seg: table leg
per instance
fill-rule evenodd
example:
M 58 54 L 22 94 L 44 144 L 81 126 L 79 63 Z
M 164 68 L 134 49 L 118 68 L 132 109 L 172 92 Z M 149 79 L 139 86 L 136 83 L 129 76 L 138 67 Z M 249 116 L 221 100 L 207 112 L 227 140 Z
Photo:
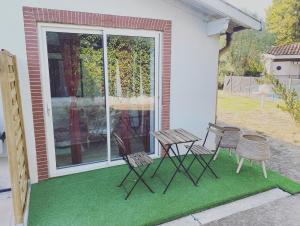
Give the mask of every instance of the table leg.
M 188 154 L 190 151 L 195 142 L 193 142 L 186 153 L 183 160 L 182 158 L 181 160 L 181 156 L 179 154 L 178 159 L 179 160 L 177 161 L 182 162 L 181 166 L 183 169 L 185 173 L 191 180 L 196 187 L 197 185 L 193 179 L 189 172 L 189 169 L 186 169 L 186 168 L 183 163 L 184 159 L 188 156 Z M 179 153 L 178 145 L 176 143 L 177 152 Z M 171 146 L 171 149 L 175 155 L 174 149 L 173 151 Z M 180 172 L 180 169 L 179 170 Z
M 179 171 L 180 167 L 184 167 L 183 168 L 185 172 L 188 176 L 195 186 L 197 186 L 197 185 L 193 179 L 184 166 L 183 163 L 186 158 L 192 147 L 195 142 L 193 142 L 189 148 L 187 152 L 184 156 L 183 158 L 180 162 L 178 166 L 177 166 L 175 171 L 170 180 L 163 193 L 165 194 L 174 178 Z M 175 156 L 176 156 L 176 155 L 175 151 L 171 148 L 171 150 Z
M 165 158 L 167 154 L 167 153 L 166 151 L 164 155 L 160 161 L 159 165 L 158 166 L 155 170 L 152 176 L 151 177 L 153 178 L 157 172 Z
M 176 148 L 179 160 L 180 159 L 181 161 L 181 157 L 179 151 L 178 144 L 176 144 Z
M 163 148 L 165 152 L 165 153 L 160 162 L 158 166 L 155 170 L 155 171 L 151 177 L 153 178 L 155 176 L 162 164 L 162 163 L 166 157 L 167 156 L 169 157 L 171 161 L 174 165 L 176 168 L 177 166 L 177 165 L 174 160 L 173 160 L 169 154 L 169 151 L 171 147 L 171 145 L 167 145 L 169 146 L 166 148 L 165 147 L 160 141 L 159 142 Z
M 181 160 L 181 156 L 179 152 L 178 145 L 176 144 L 175 143 L 177 154 L 171 146 L 170 148 L 171 150 L 174 155 L 180 164 Z M 180 168 L 179 171 L 180 172 L 181 172 Z M 176 166 L 177 168 L 177 165 Z

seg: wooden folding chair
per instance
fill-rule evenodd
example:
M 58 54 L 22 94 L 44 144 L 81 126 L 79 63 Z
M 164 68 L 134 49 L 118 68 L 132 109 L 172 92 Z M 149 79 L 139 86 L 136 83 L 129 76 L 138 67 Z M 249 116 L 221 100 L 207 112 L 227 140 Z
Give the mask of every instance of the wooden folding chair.
M 218 177 L 210 165 L 216 154 L 219 147 L 224 133 L 224 129 L 221 127 L 211 123 L 209 123 L 209 127 L 208 127 L 206 135 L 202 145 L 194 145 L 191 149 L 191 153 L 192 153 L 194 157 L 191 163 L 189 164 L 188 169 L 188 171 L 196 160 L 203 168 L 203 169 L 196 181 L 197 184 L 207 169 L 209 169 L 212 174 L 217 178 L 219 178 Z M 208 140 L 210 139 L 208 139 L 210 135 L 214 135 L 214 139 Z M 210 156 L 209 160 L 205 160 L 204 156 Z M 190 146 L 186 144 L 185 148 L 190 148 Z M 210 147 L 213 146 L 215 147 Z
M 155 193 L 145 181 L 143 177 L 145 173 L 149 167 L 153 162 L 153 160 L 148 156 L 146 152 L 139 152 L 131 154 L 129 154 L 129 152 L 124 144 L 123 140 L 115 133 L 113 133 L 113 135 L 118 145 L 120 154 L 121 154 L 123 159 L 127 164 L 129 167 L 129 171 L 123 179 L 121 183 L 119 185 L 120 188 L 126 180 L 132 171 L 133 172 L 134 172 L 137 177 L 137 179 L 132 187 L 127 194 L 125 198 L 126 201 L 135 187 L 138 183 L 140 180 L 147 187 L 150 192 Z M 137 170 L 137 168 L 142 168 L 140 167 L 145 167 L 140 174 Z

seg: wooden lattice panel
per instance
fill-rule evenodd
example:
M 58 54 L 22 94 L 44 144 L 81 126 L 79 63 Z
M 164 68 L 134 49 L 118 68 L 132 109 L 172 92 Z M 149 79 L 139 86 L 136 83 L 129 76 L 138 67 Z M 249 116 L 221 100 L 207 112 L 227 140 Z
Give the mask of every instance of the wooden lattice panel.
M 0 79 L 4 111 L 4 116 L 6 135 L 6 139 L 10 171 L 12 186 L 13 205 L 14 207 L 15 223 L 19 224 L 23 222 L 23 215 L 26 204 L 29 179 L 29 175 L 27 157 L 27 151 L 24 130 L 23 118 L 18 76 L 16 64 L 16 58 L 8 52 L 4 50 L 1 50 L 0 55 Z

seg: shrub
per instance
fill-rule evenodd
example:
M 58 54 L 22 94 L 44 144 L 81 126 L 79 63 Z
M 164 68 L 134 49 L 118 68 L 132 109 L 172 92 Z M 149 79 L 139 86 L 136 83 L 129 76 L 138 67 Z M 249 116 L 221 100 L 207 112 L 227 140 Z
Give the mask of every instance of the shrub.
M 295 89 L 287 89 L 285 85 L 284 85 L 274 76 L 270 74 L 265 74 L 263 78 L 261 79 L 257 79 L 257 83 L 260 84 L 272 84 L 273 86 L 273 92 L 277 95 L 278 95 L 280 99 L 284 102 L 284 105 L 278 105 L 279 108 L 290 113 L 290 114 L 294 119 L 297 123 L 300 123 L 300 98 L 298 94 Z

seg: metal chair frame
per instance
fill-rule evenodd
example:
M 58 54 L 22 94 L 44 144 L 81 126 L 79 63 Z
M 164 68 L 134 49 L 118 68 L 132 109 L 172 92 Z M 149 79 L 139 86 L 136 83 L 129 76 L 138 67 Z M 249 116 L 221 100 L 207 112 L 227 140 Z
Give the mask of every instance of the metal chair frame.
M 148 169 L 150 165 L 149 163 L 140 173 L 134 168 L 138 168 L 139 167 L 134 167 L 130 162 L 128 158 L 128 153 L 129 153 L 124 144 L 123 140 L 115 133 L 113 133 L 113 135 L 115 138 L 118 144 L 119 150 L 121 154 L 124 161 L 126 162 L 129 167 L 129 171 L 122 180 L 122 182 L 117 186 L 120 187 L 124 184 L 124 183 L 128 177 L 131 173 L 132 171 L 137 177 L 137 179 L 134 184 L 130 189 L 125 198 L 126 201 L 140 180 L 144 185 L 145 185 L 150 192 L 154 193 L 154 192 L 151 188 L 146 182 L 143 178 L 143 177 L 145 173 Z
M 220 138 L 216 145 L 216 149 L 213 150 L 207 149 L 212 152 L 211 157 L 208 161 L 204 159 L 205 158 L 201 155 L 211 155 L 209 154 L 195 154 L 195 153 L 191 151 L 194 157 L 192 161 L 189 165 L 188 168 L 188 172 L 195 161 L 196 160 L 203 168 L 203 169 L 196 181 L 196 185 L 197 183 L 198 185 L 199 181 L 206 171 L 208 169 L 209 169 L 211 173 L 216 177 L 214 178 L 218 178 L 217 174 L 214 171 L 211 167 L 210 165 L 214 158 L 217 153 L 217 151 L 219 148 L 222 138 L 224 131 L 224 129 L 223 128 L 212 123 L 209 123 L 209 127 L 208 127 L 206 135 L 202 145 L 201 146 L 205 148 L 207 147 L 205 147 L 207 140 L 208 136 L 211 131 L 213 133 Z M 191 147 L 186 147 L 189 148 Z
M 175 151 L 172 146 L 173 145 L 168 145 L 166 148 L 159 140 L 159 142 L 164 150 L 165 154 L 164 155 L 161 159 L 159 164 L 151 177 L 153 178 L 155 176 L 163 162 L 166 157 L 170 157 L 169 158 L 176 169 L 163 192 L 163 194 L 165 194 L 176 175 L 180 170 L 180 168 L 182 168 L 187 176 L 192 182 L 195 186 L 197 186 L 196 182 L 195 182 L 190 174 L 188 169 L 183 164 L 190 151 L 190 150 L 195 142 L 194 143 L 193 141 L 188 150 L 182 159 L 179 152 L 178 144 L 175 144 L 177 153 Z M 170 152 L 170 149 L 174 156 L 174 158 L 173 159 L 169 152 Z M 175 159 L 177 160 L 178 164 L 173 160 Z

